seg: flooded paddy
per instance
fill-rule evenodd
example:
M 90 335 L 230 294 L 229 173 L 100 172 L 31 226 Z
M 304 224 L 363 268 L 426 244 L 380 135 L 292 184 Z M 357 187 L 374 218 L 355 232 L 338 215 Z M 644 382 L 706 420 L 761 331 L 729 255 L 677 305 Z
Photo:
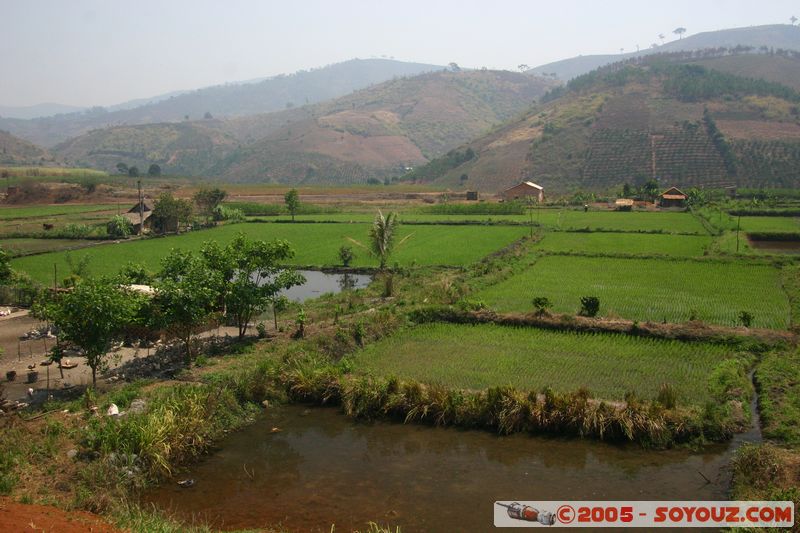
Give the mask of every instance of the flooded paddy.
M 220 529 L 256 528 L 279 524 L 291 531 L 329 531 L 332 523 L 339 532 L 365 527 L 369 521 L 401 527 L 405 531 L 471 531 L 492 529 L 494 500 L 601 500 L 605 499 L 664 500 L 725 500 L 730 476 L 725 468 L 732 450 L 742 441 L 758 437 L 754 432 L 737 437 L 731 444 L 710 447 L 694 453 L 688 450 L 647 451 L 635 446 L 618 446 L 589 441 L 521 435 L 501 437 L 485 432 L 388 423 L 357 424 L 333 409 L 288 406 L 268 409 L 253 425 L 224 439 L 218 450 L 170 481 L 144 495 L 144 500 L 189 522 L 206 522 Z M 190 478 L 196 482 L 191 488 L 180 488 L 175 481 Z
M 347 290 L 351 290 L 364 288 L 372 281 L 372 276 L 368 274 L 342 273 L 330 273 L 313 270 L 299 270 L 298 272 L 306 278 L 306 282 L 302 285 L 296 286 L 281 292 L 290 300 L 298 303 L 310 299 L 315 298 L 327 293 L 337 293 Z
M 800 240 L 787 240 L 783 241 L 777 240 L 761 240 L 749 239 L 749 244 L 751 248 L 762 251 L 771 253 L 788 254 L 800 254 Z

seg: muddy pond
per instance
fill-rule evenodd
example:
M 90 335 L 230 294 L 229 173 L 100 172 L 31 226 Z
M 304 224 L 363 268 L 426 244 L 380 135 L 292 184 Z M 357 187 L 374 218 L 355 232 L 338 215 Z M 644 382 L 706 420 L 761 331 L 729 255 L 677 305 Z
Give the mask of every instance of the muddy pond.
M 800 241 L 794 240 L 779 241 L 767 240 L 761 240 L 749 239 L 749 245 L 754 249 L 777 254 L 800 254 Z
M 299 270 L 298 272 L 306 278 L 306 282 L 302 285 L 296 286 L 281 292 L 290 300 L 296 302 L 303 302 L 309 299 L 316 298 L 327 293 L 338 293 L 345 290 L 351 290 L 365 288 L 372 281 L 372 276 L 367 274 L 343 273 L 329 273 L 320 271 L 308 270 Z
M 730 475 L 725 468 L 733 449 L 743 441 L 757 439 L 755 432 L 738 436 L 733 442 L 693 452 L 686 450 L 647 451 L 635 446 L 618 446 L 589 441 L 521 435 L 502 437 L 484 432 L 382 422 L 356 423 L 334 409 L 285 406 L 267 409 L 253 425 L 227 437 L 216 451 L 170 481 L 144 495 L 144 501 L 190 522 L 204 522 L 221 529 L 245 529 L 279 525 L 291 531 L 330 531 L 333 523 L 338 531 L 365 529 L 369 521 L 401 527 L 404 532 L 429 531 L 491 531 L 494 500 L 606 500 L 725 500 Z M 175 481 L 193 478 L 192 488 L 180 488 Z

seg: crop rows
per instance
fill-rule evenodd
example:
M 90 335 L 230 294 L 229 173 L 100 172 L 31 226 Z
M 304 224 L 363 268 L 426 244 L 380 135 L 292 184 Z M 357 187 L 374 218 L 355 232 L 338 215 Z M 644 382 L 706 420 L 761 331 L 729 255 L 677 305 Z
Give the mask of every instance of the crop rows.
M 730 326 L 736 325 L 741 310 L 753 314 L 753 327 L 784 329 L 788 327 L 790 316 L 789 302 L 781 286 L 779 269 L 770 266 L 676 260 L 593 258 L 561 256 L 542 257 L 529 269 L 475 295 L 490 307 L 500 311 L 532 311 L 532 297 L 547 296 L 554 304 L 554 311 L 576 313 L 580 308 L 580 297 L 597 296 L 601 301 L 600 316 L 617 317 L 643 321 L 685 322 L 693 318 L 711 323 Z
M 577 253 L 649 255 L 658 254 L 673 256 L 701 256 L 711 242 L 711 236 L 687 236 L 652 234 L 618 233 L 607 233 L 595 232 L 589 233 L 547 232 L 535 248 L 551 252 L 572 252 Z
M 385 339 L 367 347 L 354 356 L 355 369 L 381 376 L 392 376 L 469 389 L 482 389 L 494 386 L 511 385 L 521 390 L 541 390 L 547 386 L 558 392 L 572 391 L 584 386 L 598 398 L 620 400 L 630 391 L 642 398 L 654 398 L 663 383 L 669 383 L 677 391 L 679 403 L 701 403 L 708 399 L 708 380 L 715 367 L 730 355 L 725 347 L 707 344 L 693 344 L 612 334 L 591 334 L 489 325 L 460 325 L 439 323 L 422 325 Z

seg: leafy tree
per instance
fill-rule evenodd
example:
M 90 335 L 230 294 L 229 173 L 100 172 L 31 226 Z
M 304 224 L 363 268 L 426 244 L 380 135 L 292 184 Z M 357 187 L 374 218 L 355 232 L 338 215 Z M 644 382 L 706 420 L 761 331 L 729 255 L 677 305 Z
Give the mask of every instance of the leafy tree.
M 673 29 L 673 33 L 679 36 L 679 39 L 682 39 L 682 35 L 687 31 L 686 28 L 682 27 L 679 27 L 674 30 Z
M 633 194 L 633 190 L 632 186 L 628 183 L 623 184 L 622 195 L 625 198 L 630 198 Z
M 0 246 L 0 285 L 8 284 L 12 280 L 13 274 L 10 264 L 10 257 L 8 253 Z
M 227 192 L 219 188 L 211 188 L 203 187 L 193 196 L 193 200 L 201 215 L 205 217 L 206 223 L 207 225 L 214 216 L 215 210 L 217 209 L 227 196 Z
M 115 340 L 119 338 L 126 325 L 133 317 L 141 301 L 141 297 L 123 290 L 106 279 L 93 279 L 78 283 L 73 290 L 65 294 L 54 304 L 52 313 L 54 322 L 60 331 L 61 340 L 68 342 L 82 350 L 92 371 L 92 382 L 95 387 L 97 370 L 105 365 L 105 358 Z
M 790 17 L 791 24 L 793 25 L 797 22 L 798 18 L 794 15 Z
M 294 270 L 282 268 L 278 266 L 293 258 L 294 252 L 286 240 L 276 240 L 272 242 L 246 240 L 245 236 L 240 234 L 222 250 L 214 246 L 204 249 L 203 253 L 210 270 L 221 264 L 222 280 L 220 293 L 228 316 L 232 317 L 238 328 L 239 338 L 243 338 L 252 319 L 267 310 L 281 290 L 305 283 L 305 278 Z
M 140 174 L 138 167 L 134 166 L 132 166 L 128 168 L 128 175 L 131 177 L 138 177 Z
M 154 315 L 153 323 L 171 333 L 183 343 L 187 363 L 191 361 L 193 356 L 192 347 L 193 336 L 207 324 L 215 308 L 222 283 L 222 276 L 219 271 L 208 267 L 207 263 L 200 257 L 188 252 L 174 250 L 162 260 L 162 267 L 159 279 L 155 284 Z
M 149 166 L 148 171 L 148 175 L 152 177 L 159 176 L 161 175 L 161 169 L 159 165 L 154 163 Z
M 293 221 L 295 220 L 295 216 L 298 210 L 300 204 L 298 191 L 295 189 L 291 189 L 285 194 L 284 198 L 285 204 L 291 215 Z
M 653 179 L 646 182 L 642 187 L 640 192 L 643 197 L 648 200 L 652 201 L 656 199 L 659 195 L 660 191 L 659 185 L 657 181 Z
M 133 232 L 133 226 L 127 218 L 121 215 L 115 215 L 107 224 L 107 231 L 110 236 L 117 238 L 124 238 L 130 236 Z
M 687 193 L 687 205 L 694 207 L 699 207 L 705 205 L 707 200 L 705 191 L 704 190 L 692 187 Z
M 459 72 L 462 70 L 456 62 L 450 62 L 448 65 L 451 71 L 454 72 Z
M 128 166 L 124 163 L 120 162 L 116 165 L 117 171 L 121 174 L 128 174 L 129 168 L 128 170 Z
M 352 247 L 342 245 L 340 248 L 338 254 L 340 260 L 344 267 L 349 267 L 350 263 L 351 263 L 355 256 Z
M 522 64 L 518 65 L 518 70 L 519 68 L 520 72 L 524 72 L 528 70 L 529 70 L 530 67 L 526 64 Z
M 179 231 L 181 223 L 188 224 L 191 219 L 192 213 L 192 205 L 189 201 L 181 199 L 176 199 L 170 192 L 165 192 L 158 198 L 154 204 L 152 217 L 154 228 L 160 233 L 165 233 L 171 231 L 175 232 Z
M 580 314 L 584 316 L 590 317 L 594 317 L 598 314 L 600 307 L 600 301 L 598 297 L 592 296 L 581 297 L 581 307 Z
M 154 274 L 148 270 L 144 264 L 140 263 L 127 262 L 120 270 L 116 276 L 115 280 L 122 284 L 131 284 L 148 285 L 153 281 Z
M 204 115 L 204 119 L 211 119 L 213 118 L 212 114 L 208 111 L 206 111 Z

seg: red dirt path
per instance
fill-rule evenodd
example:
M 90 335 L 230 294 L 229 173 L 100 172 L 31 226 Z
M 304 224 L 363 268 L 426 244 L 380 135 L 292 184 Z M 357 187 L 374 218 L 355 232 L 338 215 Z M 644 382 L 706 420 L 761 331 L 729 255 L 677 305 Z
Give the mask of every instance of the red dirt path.
M 12 533 L 23 532 L 74 533 L 120 533 L 120 531 L 107 523 L 99 516 L 80 511 L 72 511 L 68 512 L 51 506 L 19 504 L 9 499 L 0 497 L 0 531 Z

